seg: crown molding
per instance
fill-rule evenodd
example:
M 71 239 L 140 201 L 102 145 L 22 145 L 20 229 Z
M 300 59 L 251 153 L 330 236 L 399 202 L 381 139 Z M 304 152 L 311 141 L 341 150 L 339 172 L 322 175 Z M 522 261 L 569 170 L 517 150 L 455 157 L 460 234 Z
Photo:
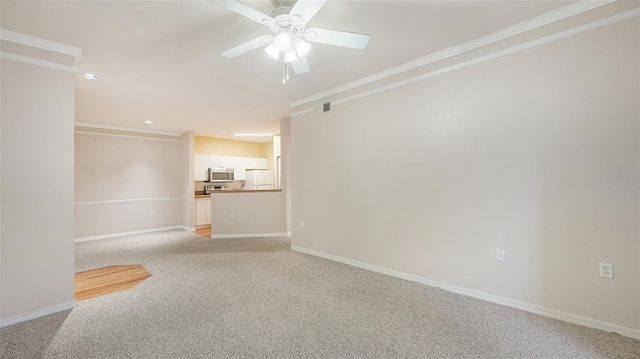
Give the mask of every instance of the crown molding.
M 582 0 L 572 4 L 541 15 L 497 31 L 425 56 L 362 78 L 304 98 L 289 103 L 289 107 L 295 107 L 318 100 L 365 85 L 438 61 L 517 35 L 581 13 L 615 1 L 616 0 L 604 0 L 600 1 L 586 0 Z
M 76 62 L 80 60 L 82 51 L 80 48 L 75 47 L 27 35 L 4 29 L 0 29 L 0 40 L 12 42 L 49 51 L 50 51 L 74 57 Z
M 114 126 L 80 122 L 75 122 L 74 126 L 78 127 L 82 127 L 100 129 L 122 131 L 140 133 L 179 137 L 182 135 L 179 133 L 169 132 L 149 130 L 144 130 L 124 127 Z
M 292 112 L 290 116 L 293 117 L 299 116 L 307 113 L 312 112 L 316 109 L 314 108 L 306 108 L 308 109 L 304 109 L 293 113 Z
M 76 73 L 76 67 L 72 66 L 65 65 L 49 61 L 42 60 L 30 57 L 15 54 L 6 52 L 0 52 L 0 58 L 24 63 L 53 69 L 72 73 Z
M 80 134 L 96 136 L 114 137 L 121 138 L 131 138 L 147 140 L 155 141 L 176 142 L 182 142 L 178 139 L 157 137 L 138 135 L 120 134 L 106 133 L 102 132 L 84 131 L 75 130 L 75 134 Z
M 630 10 L 563 31 L 534 40 L 511 47 L 465 61 L 446 67 L 391 83 L 336 100 L 331 102 L 334 105 L 338 105 L 375 94 L 444 74 L 497 58 L 515 53 L 562 39 L 604 26 L 610 25 L 618 22 L 623 21 L 640 16 L 640 7 Z M 315 107 L 310 107 L 291 114 L 291 118 L 315 111 Z

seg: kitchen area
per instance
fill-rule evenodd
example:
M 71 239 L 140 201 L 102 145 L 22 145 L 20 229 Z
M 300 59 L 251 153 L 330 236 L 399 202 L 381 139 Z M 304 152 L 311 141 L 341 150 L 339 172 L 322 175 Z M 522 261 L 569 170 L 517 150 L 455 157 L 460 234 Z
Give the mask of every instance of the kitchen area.
M 286 235 L 286 229 L 284 209 L 284 195 L 281 190 L 281 180 L 282 176 L 280 135 L 274 135 L 270 142 L 260 143 L 195 136 L 193 171 L 195 206 L 194 210 L 196 230 L 204 234 L 209 227 L 212 238 L 233 238 L 257 236 L 265 237 Z

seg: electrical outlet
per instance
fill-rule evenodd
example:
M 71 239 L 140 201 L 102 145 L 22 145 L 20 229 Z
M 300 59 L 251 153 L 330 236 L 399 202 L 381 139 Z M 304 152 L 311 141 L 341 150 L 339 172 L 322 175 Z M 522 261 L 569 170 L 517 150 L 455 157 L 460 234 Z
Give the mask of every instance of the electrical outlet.
M 304 228 L 304 221 L 301 220 L 299 224 L 300 228 Z
M 604 263 L 600 262 L 599 265 L 599 273 L 600 277 L 606 278 L 613 279 L 613 265 L 608 263 Z
M 496 261 L 506 262 L 506 250 L 502 249 L 496 249 Z
M 230 213 L 229 216 L 229 217 L 232 221 L 234 218 L 234 213 Z
M 149 216 L 154 216 L 154 211 L 152 210 L 150 211 L 149 212 Z

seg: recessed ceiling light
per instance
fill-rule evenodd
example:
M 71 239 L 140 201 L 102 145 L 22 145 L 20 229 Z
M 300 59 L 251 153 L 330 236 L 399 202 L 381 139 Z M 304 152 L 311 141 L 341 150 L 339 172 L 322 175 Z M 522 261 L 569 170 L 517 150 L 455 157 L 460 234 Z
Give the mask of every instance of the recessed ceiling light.
M 145 124 L 152 124 L 153 122 L 149 120 L 144 121 Z
M 260 137 L 273 136 L 273 134 L 251 134 L 237 133 L 233 135 L 236 136 L 253 137 Z
M 93 74 L 87 73 L 83 73 L 82 76 L 83 77 L 87 79 L 96 80 L 98 79 L 98 76 Z

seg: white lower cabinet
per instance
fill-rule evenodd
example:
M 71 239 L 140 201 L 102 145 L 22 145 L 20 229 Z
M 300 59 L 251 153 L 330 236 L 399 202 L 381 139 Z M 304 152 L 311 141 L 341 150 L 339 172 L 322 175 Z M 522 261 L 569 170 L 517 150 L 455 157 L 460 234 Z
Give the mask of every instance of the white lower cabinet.
M 196 226 L 211 225 L 211 199 L 212 198 L 208 197 L 195 198 L 196 206 Z

